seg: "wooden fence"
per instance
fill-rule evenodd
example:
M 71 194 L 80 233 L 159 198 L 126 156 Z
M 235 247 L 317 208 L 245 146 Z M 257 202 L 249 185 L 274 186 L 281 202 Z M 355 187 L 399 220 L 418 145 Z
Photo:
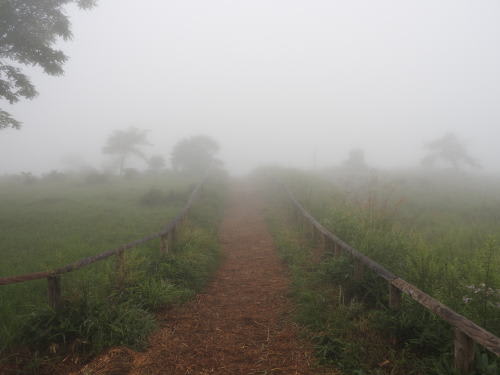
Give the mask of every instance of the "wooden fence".
M 353 277 L 361 279 L 364 268 L 368 268 L 387 281 L 388 285 L 389 305 L 392 309 L 400 309 L 402 293 L 406 294 L 421 305 L 437 315 L 454 327 L 454 364 L 461 374 L 470 374 L 474 360 L 474 343 L 478 344 L 497 356 L 500 356 L 500 339 L 491 333 L 451 309 L 411 284 L 407 282 L 349 245 L 328 230 L 311 215 L 294 196 L 287 186 L 281 183 L 280 184 L 286 192 L 298 215 L 311 227 L 313 234 L 317 234 L 323 238 L 325 244 L 336 256 L 343 252 L 348 254 L 355 260 L 355 271 Z
M 192 191 L 188 200 L 184 207 L 160 232 L 154 233 L 145 237 L 93 256 L 81 259 L 75 262 L 50 271 L 32 273 L 0 278 L 0 286 L 40 279 L 47 279 L 48 291 L 48 302 L 51 307 L 55 309 L 59 308 L 61 304 L 61 275 L 80 269 L 91 264 L 108 258 L 112 256 L 116 256 L 117 265 L 116 267 L 118 280 L 123 279 L 125 268 L 125 261 L 124 252 L 153 239 L 160 238 L 160 252 L 166 253 L 175 246 L 175 243 L 178 229 L 186 217 L 208 176 L 207 173 Z

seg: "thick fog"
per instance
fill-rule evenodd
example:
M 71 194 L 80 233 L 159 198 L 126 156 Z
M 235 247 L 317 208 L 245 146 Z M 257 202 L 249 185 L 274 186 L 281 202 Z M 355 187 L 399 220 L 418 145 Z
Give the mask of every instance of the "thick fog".
M 1 106 L 23 122 L 22 130 L 0 130 L 0 174 L 23 171 L 39 172 L 63 168 L 76 162 L 101 168 L 109 158 L 100 151 L 112 130 L 133 126 L 150 130 L 149 138 L 153 145 L 144 150 L 149 154 L 161 154 L 168 158 L 173 145 L 183 137 L 200 134 L 210 135 L 220 143 L 222 160 L 231 172 L 243 173 L 260 164 L 277 163 L 289 166 L 324 167 L 342 162 L 352 148 L 364 149 L 369 164 L 380 167 L 400 167 L 417 165 L 424 154 L 423 144 L 452 131 L 466 142 L 470 154 L 478 159 L 486 170 L 500 171 L 500 4 L 497 0 L 350 1 L 314 0 L 174 0 L 100 0 L 98 6 L 88 11 L 69 7 L 74 39 L 59 43 L 70 59 L 65 65 L 65 75 L 60 77 L 47 76 L 37 69 L 27 69 L 39 92 L 39 97 L 10 106 L 2 102 Z

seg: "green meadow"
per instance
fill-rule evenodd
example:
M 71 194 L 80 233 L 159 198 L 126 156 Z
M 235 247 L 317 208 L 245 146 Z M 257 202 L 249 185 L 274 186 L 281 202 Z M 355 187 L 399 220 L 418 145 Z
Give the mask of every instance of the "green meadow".
M 265 174 L 277 177 L 290 188 L 301 203 L 326 227 L 352 246 L 398 275 L 496 335 L 500 334 L 500 180 L 492 177 L 472 176 L 452 171 L 425 173 L 421 171 L 382 172 L 366 171 L 357 174 L 340 169 L 317 172 L 277 169 L 268 169 Z M 370 272 L 365 273 L 363 280 L 353 280 L 354 265 L 348 257 L 334 258 L 327 254 L 316 263 L 312 250 L 320 245 L 311 241 L 307 227 L 296 224 L 285 195 L 276 184 L 267 181 L 269 204 L 268 217 L 279 248 L 291 268 L 294 281 L 296 300 L 299 306 L 297 319 L 310 328 L 321 360 L 333 363 L 349 374 L 452 374 L 452 330 L 447 324 L 408 298 L 404 298 L 401 312 L 392 312 L 387 306 L 387 284 Z M 477 347 L 476 374 L 499 374 L 500 365 L 483 350 Z
M 55 355 L 65 355 L 69 352 L 94 353 L 112 345 L 127 345 L 138 348 L 144 345 L 147 335 L 155 326 L 154 311 L 181 302 L 193 295 L 208 280 L 218 261 L 217 226 L 222 213 L 225 187 L 224 176 L 214 176 L 207 181 L 179 233 L 175 248 L 167 254 L 160 254 L 160 243 L 157 239 L 127 251 L 125 257 L 125 274 L 118 279 L 116 258 L 112 257 L 79 270 L 62 276 L 63 307 L 55 312 L 47 306 L 47 280 L 37 280 L 0 287 L 0 352 L 5 360 L 10 361 L 20 353 L 27 353 L 25 366 L 36 368 Z M 148 174 L 128 177 L 104 176 L 89 179 L 78 176 L 67 176 L 63 179 L 41 179 L 27 183 L 14 179 L 3 179 L 0 183 L 0 225 L 2 232 L 0 239 L 0 277 L 50 270 L 160 231 L 185 205 L 199 178 L 171 172 Z

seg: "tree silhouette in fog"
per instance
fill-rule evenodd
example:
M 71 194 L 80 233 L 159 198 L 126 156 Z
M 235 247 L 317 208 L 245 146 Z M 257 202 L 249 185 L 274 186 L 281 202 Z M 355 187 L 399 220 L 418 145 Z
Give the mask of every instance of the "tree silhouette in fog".
M 481 166 L 477 161 L 469 155 L 465 146 L 454 133 L 448 133 L 443 136 L 425 145 L 425 147 L 428 151 L 428 153 L 422 160 L 422 165 L 426 167 L 432 167 L 439 161 L 449 164 L 455 169 L 460 169 L 461 165 L 466 165 L 477 168 Z
M 365 160 L 365 155 L 363 150 L 359 149 L 354 149 L 349 152 L 349 155 L 347 159 L 342 163 L 342 167 L 347 169 L 360 171 L 365 170 L 368 168 Z
M 126 130 L 116 130 L 109 136 L 105 145 L 102 150 L 105 154 L 115 155 L 118 159 L 119 169 L 119 174 L 122 176 L 126 159 L 132 156 L 135 156 L 147 161 L 146 155 L 142 152 L 141 147 L 151 145 L 147 139 L 147 130 L 143 130 L 132 127 Z
M 219 146 L 217 142 L 208 136 L 200 135 L 184 139 L 178 142 L 174 147 L 171 157 L 172 165 L 174 169 L 193 173 L 200 173 L 207 169 L 212 164 L 217 161 L 214 157 L 219 150 Z
M 166 162 L 164 157 L 160 155 L 152 155 L 147 161 L 148 167 L 151 171 L 155 171 L 156 172 L 166 167 Z
M 32 99 L 38 94 L 28 76 L 23 73 L 19 65 L 37 66 L 42 68 L 44 72 L 50 75 L 59 75 L 63 73 L 62 67 L 67 58 L 63 52 L 53 47 L 59 38 L 66 40 L 71 38 L 70 22 L 63 8 L 66 4 L 76 3 L 82 8 L 89 8 L 94 5 L 95 0 L 54 0 L 48 1 L 36 0 L 0 0 L 0 99 L 4 99 L 11 104 L 18 102 L 21 97 Z M 0 128 L 20 128 L 21 123 L 8 113 L 0 108 Z

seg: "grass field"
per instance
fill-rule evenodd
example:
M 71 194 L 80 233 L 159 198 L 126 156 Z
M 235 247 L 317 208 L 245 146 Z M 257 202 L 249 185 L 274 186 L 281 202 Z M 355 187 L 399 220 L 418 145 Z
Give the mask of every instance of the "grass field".
M 472 177 L 455 173 L 425 174 L 413 172 L 388 173 L 374 172 L 354 176 L 338 171 L 315 173 L 285 170 L 267 170 L 287 184 L 302 203 L 319 221 L 342 239 L 395 273 L 495 334 L 500 335 L 500 180 L 486 177 Z M 387 310 L 387 285 L 368 273 L 360 283 L 352 280 L 353 265 L 347 257 L 339 260 L 327 258 L 315 266 L 310 265 L 312 243 L 305 241 L 305 235 L 297 235 L 297 226 L 290 230 L 289 212 L 282 194 L 271 183 L 268 187 L 270 203 L 275 209 L 270 218 L 277 242 L 293 271 L 301 321 L 322 337 L 316 337 L 320 358 L 344 366 L 346 373 L 435 374 L 453 374 L 449 366 L 452 349 L 452 333 L 449 326 L 408 299 L 404 300 L 402 312 L 395 314 Z M 480 355 L 476 374 L 499 374 L 500 366 L 491 359 Z M 387 360 L 383 368 L 377 365 Z
M 222 212 L 224 195 L 224 178 L 218 177 L 208 181 L 182 229 L 176 251 L 166 256 L 159 255 L 159 240 L 153 240 L 126 253 L 126 278 L 117 286 L 115 261 L 113 257 L 64 276 L 62 280 L 64 306 L 61 312 L 54 312 L 47 307 L 47 280 L 34 281 L 0 287 L 0 353 L 12 354 L 13 348 L 23 349 L 29 348 L 31 357 L 44 361 L 48 350 L 56 352 L 80 351 L 94 353 L 109 345 L 141 346 L 154 325 L 152 312 L 161 307 L 184 300 L 201 287 L 215 267 L 218 259 L 217 251 L 216 228 Z M 75 176 L 61 181 L 39 181 L 30 185 L 8 180 L 0 182 L 0 225 L 2 229 L 0 240 L 0 277 L 53 269 L 159 231 L 183 208 L 198 179 L 177 174 L 170 173 L 158 175 L 145 175 L 127 179 L 115 177 L 108 178 L 104 181 L 89 181 Z M 34 359 L 31 366 L 38 367 Z

